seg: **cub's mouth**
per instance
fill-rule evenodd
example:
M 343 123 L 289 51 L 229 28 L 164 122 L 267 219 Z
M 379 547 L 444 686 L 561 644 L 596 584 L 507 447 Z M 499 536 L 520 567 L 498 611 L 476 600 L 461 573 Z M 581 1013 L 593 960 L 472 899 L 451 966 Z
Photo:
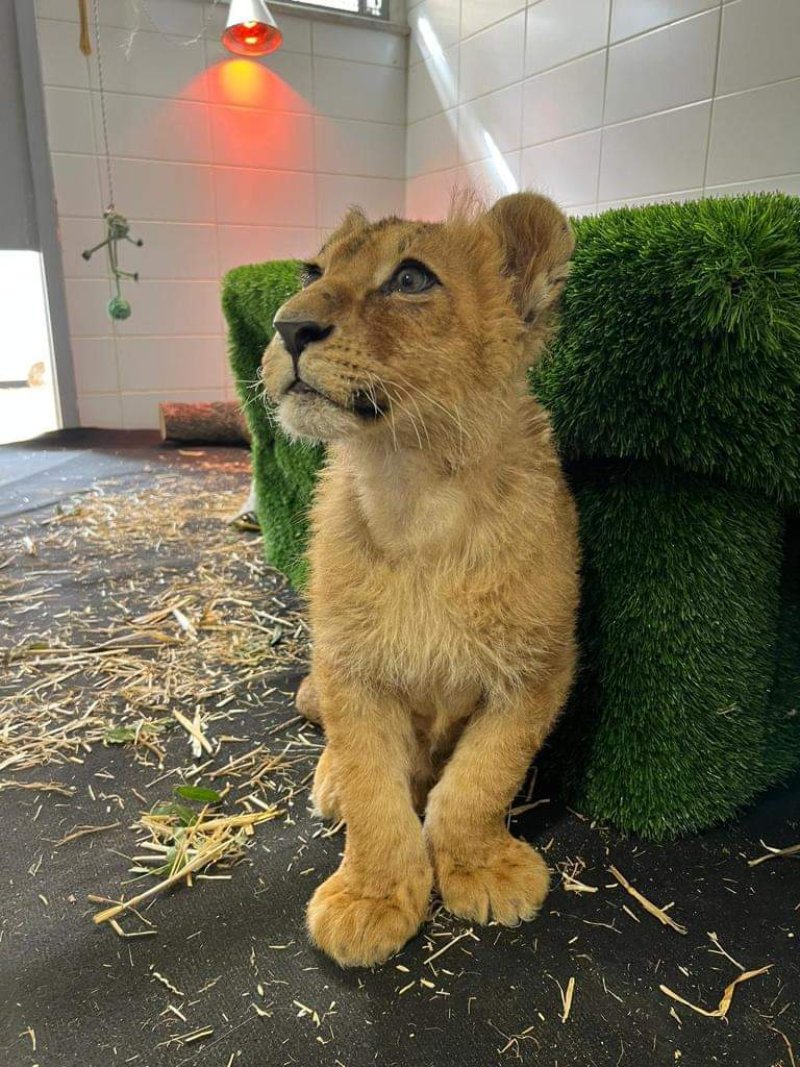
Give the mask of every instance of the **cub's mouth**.
M 318 398 L 341 410 L 352 413 L 365 421 L 374 421 L 384 416 L 388 407 L 363 390 L 357 390 L 352 393 L 346 404 L 334 399 L 326 393 L 312 386 L 301 378 L 296 378 L 285 390 L 284 395 L 313 398 Z

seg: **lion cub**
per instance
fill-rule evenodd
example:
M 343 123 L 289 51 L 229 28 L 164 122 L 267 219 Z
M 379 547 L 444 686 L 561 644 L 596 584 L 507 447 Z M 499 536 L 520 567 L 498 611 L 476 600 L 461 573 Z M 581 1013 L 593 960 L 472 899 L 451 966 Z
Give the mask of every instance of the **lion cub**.
M 347 838 L 342 866 L 313 893 L 307 925 L 315 943 L 342 965 L 374 965 L 399 950 L 424 921 L 434 883 L 447 909 L 471 921 L 510 924 L 534 917 L 548 890 L 548 869 L 538 853 L 506 829 L 506 812 L 566 698 L 573 677 L 579 556 L 575 509 L 561 472 L 546 415 L 526 389 L 526 373 L 549 335 L 574 242 L 567 220 L 550 200 L 529 193 L 502 198 L 488 212 L 455 211 L 445 223 L 422 223 L 390 218 L 372 224 L 353 210 L 303 271 L 303 289 L 279 308 L 261 372 L 285 431 L 296 438 L 328 443 L 328 461 L 319 483 L 312 515 L 310 611 L 314 643 L 312 671 L 298 695 L 299 708 L 324 725 L 327 743 L 316 772 L 313 799 L 322 816 L 346 820 Z

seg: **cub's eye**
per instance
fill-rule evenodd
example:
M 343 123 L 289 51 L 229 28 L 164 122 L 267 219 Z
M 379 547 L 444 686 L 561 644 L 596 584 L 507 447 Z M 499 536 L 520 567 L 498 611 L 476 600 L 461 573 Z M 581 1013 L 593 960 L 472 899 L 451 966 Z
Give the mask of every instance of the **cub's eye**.
M 305 288 L 321 278 L 323 274 L 322 270 L 318 265 L 311 263 L 305 263 L 301 265 L 300 274 L 300 280 L 302 288 Z
M 404 294 L 416 294 L 424 292 L 439 283 L 437 276 L 421 263 L 414 261 L 407 261 L 400 265 L 388 283 L 387 288 L 388 292 L 398 292 Z

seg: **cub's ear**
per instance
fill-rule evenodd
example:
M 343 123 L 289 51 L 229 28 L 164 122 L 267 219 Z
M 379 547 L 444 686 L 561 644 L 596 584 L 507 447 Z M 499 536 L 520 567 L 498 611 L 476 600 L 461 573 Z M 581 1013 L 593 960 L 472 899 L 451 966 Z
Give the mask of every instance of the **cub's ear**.
M 320 249 L 320 253 L 324 252 L 331 244 L 354 235 L 368 226 L 368 220 L 363 210 L 356 206 L 351 206 L 348 210 L 335 229 L 326 233 L 324 240 Z
M 523 320 L 532 323 L 557 300 L 566 279 L 574 246 L 574 238 L 568 219 L 549 198 L 534 193 L 517 193 L 500 199 L 488 212 L 486 218 L 499 238 L 502 251 L 504 273 L 511 279 L 513 299 Z
M 348 209 L 347 213 L 337 227 L 333 235 L 337 240 L 351 235 L 367 227 L 368 221 L 366 214 L 360 207 L 353 206 Z

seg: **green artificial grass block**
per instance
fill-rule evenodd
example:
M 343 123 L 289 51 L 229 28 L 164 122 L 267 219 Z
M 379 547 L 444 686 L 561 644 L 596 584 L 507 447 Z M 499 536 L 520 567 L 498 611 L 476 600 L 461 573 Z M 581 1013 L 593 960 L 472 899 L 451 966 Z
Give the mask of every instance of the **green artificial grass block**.
M 596 817 L 656 839 L 699 829 L 732 815 L 758 791 L 790 770 L 800 756 L 800 730 L 788 703 L 771 699 L 782 610 L 781 578 L 783 518 L 780 508 L 767 498 L 652 463 L 604 464 L 575 470 L 572 479 L 579 507 L 582 539 L 587 547 L 580 631 L 583 665 L 564 720 L 551 745 L 553 760 L 573 802 Z
M 800 199 L 775 194 L 624 209 L 576 221 L 577 246 L 558 337 L 531 376 L 532 387 L 548 409 L 579 505 L 584 558 L 581 624 L 582 667 L 568 708 L 542 762 L 570 799 L 592 816 L 655 839 L 708 827 L 727 817 L 800 764 L 800 292 Z M 253 433 L 254 466 L 267 559 L 303 587 L 308 510 L 323 451 L 287 443 L 253 388 L 276 308 L 298 288 L 297 264 L 278 262 L 239 268 L 227 276 L 222 300 L 230 329 L 231 362 Z
M 800 198 L 771 194 L 617 210 L 575 221 L 577 244 L 558 339 L 532 376 L 532 386 L 550 412 L 560 448 L 566 456 L 660 458 L 663 462 L 760 490 L 797 506 L 800 499 Z
M 252 434 L 252 456 L 258 513 L 261 517 L 266 559 L 285 574 L 297 588 L 305 585 L 307 567 L 305 556 L 308 534 L 306 515 L 317 472 L 322 462 L 322 450 L 305 445 L 291 444 L 273 422 L 273 414 L 260 389 L 259 371 L 262 355 L 273 333 L 272 321 L 279 307 L 299 288 L 298 265 L 292 261 L 278 261 L 258 265 L 239 267 L 229 272 L 224 279 L 222 302 L 228 325 L 229 349 L 231 368 Z

